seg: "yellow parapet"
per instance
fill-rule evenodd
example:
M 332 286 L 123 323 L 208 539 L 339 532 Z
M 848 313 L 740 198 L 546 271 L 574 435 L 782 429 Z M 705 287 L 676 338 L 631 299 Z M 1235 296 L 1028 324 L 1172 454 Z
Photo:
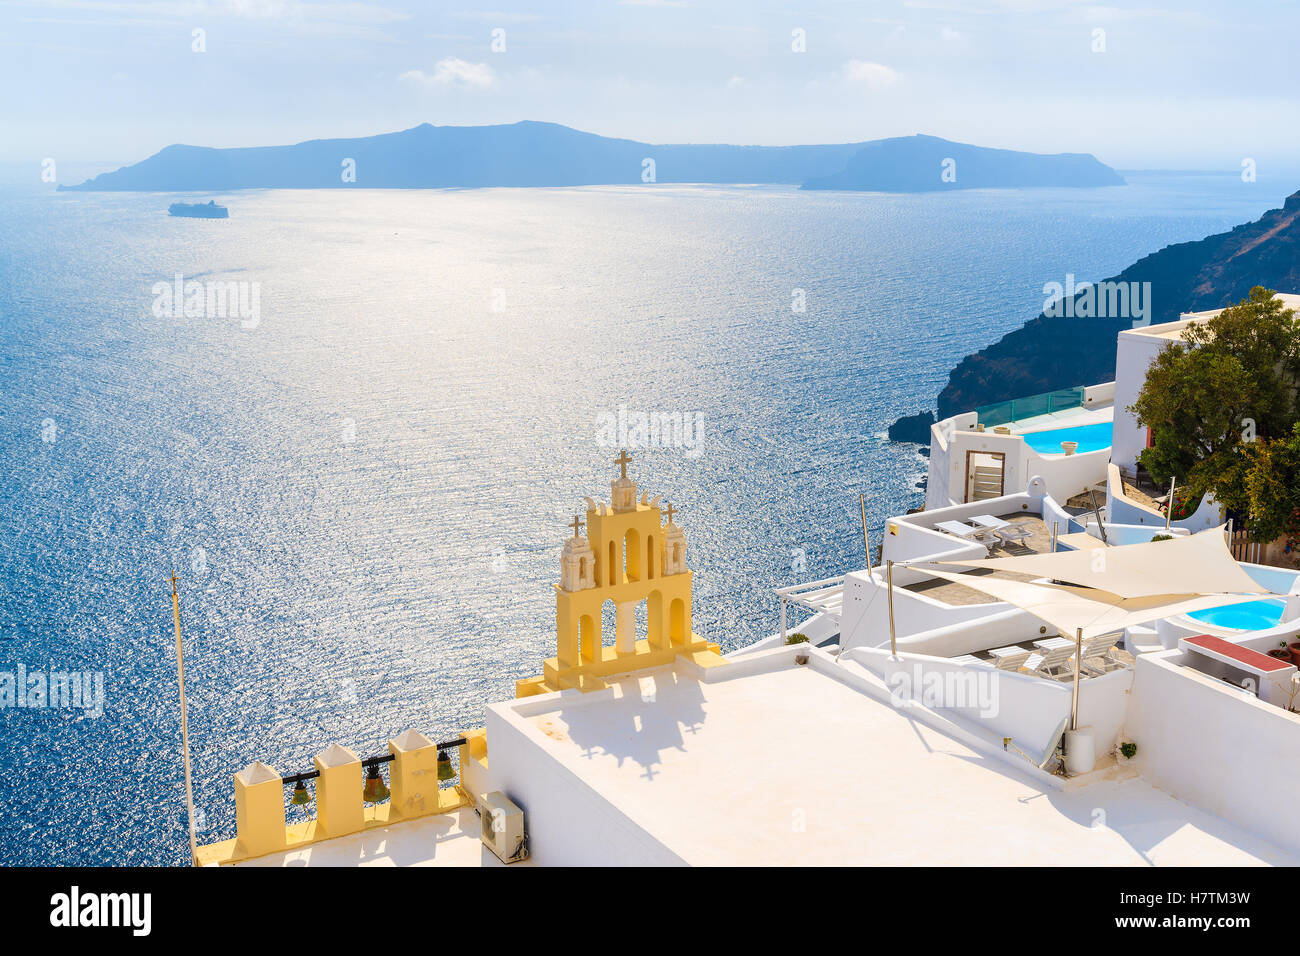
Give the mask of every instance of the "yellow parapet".
M 389 751 L 395 757 L 390 766 L 390 781 L 391 797 L 390 818 L 394 820 L 422 816 L 439 806 L 437 764 L 438 748 L 424 735 L 412 729 L 389 741 Z
M 286 844 L 285 810 L 282 778 L 272 767 L 260 761 L 255 761 L 235 775 L 235 791 L 237 836 L 235 851 L 243 856 L 258 856 L 284 849 Z
M 322 838 L 333 838 L 362 830 L 366 824 L 363 799 L 363 770 L 361 762 L 354 752 L 338 744 L 333 744 L 314 758 L 314 765 L 319 774 L 316 786 L 317 822 Z

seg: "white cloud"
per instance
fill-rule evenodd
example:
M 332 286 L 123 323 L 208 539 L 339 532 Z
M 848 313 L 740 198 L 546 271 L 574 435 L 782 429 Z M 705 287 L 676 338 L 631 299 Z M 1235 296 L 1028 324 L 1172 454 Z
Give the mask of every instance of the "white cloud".
M 881 89 L 895 85 L 899 79 L 899 74 L 891 68 L 879 63 L 854 59 L 846 62 L 843 68 L 843 79 L 851 84 L 864 87 L 871 90 Z
M 399 80 L 428 88 L 445 87 L 454 87 L 464 89 L 487 89 L 496 83 L 496 75 L 487 63 L 473 63 L 457 58 L 447 58 L 437 62 L 431 74 L 420 70 L 412 70 L 401 74 Z

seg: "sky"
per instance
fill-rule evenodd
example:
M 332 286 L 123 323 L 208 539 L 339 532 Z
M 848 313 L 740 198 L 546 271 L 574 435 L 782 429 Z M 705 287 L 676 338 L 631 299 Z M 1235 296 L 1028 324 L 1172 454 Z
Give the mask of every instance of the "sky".
M 1049 152 L 1089 152 L 1118 169 L 1237 169 L 1249 157 L 1264 171 L 1284 167 L 1300 171 L 1300 5 L 1293 0 L 1153 0 L 1107 5 L 1071 0 L 792 0 L 559 0 L 360 3 L 349 0 L 0 0 L 0 162 L 124 165 L 169 145 L 246 146 L 376 134 L 419 125 L 481 125 L 535 119 L 652 143 L 717 142 L 772 145 L 856 141 L 922 132 L 981 145 Z

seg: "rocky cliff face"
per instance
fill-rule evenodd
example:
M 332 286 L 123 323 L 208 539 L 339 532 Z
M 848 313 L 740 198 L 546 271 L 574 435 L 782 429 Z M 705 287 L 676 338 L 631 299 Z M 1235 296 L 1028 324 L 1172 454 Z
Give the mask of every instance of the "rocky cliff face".
M 1256 284 L 1281 292 L 1300 293 L 1300 190 L 1287 198 L 1283 207 L 1267 212 L 1258 220 L 1201 240 L 1169 246 L 1138 261 L 1108 282 L 1151 282 L 1150 324 L 1177 320 L 1179 313 L 1219 308 L 1242 300 Z M 938 419 L 975 407 L 1064 387 L 1111 381 L 1115 371 L 1115 337 L 1120 330 L 1132 327 L 1132 318 L 1078 317 L 1080 310 L 1068 309 L 1070 317 L 1041 315 L 977 354 L 966 357 L 953 370 L 937 401 Z

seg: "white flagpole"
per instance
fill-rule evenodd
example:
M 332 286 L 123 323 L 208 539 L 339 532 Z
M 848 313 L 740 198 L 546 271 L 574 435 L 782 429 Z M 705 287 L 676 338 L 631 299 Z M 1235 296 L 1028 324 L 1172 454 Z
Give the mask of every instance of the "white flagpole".
M 197 865 L 197 848 L 192 790 L 190 755 L 188 737 L 182 638 L 176 575 L 173 573 L 171 580 L 174 617 L 174 624 L 180 696 L 180 711 L 189 836 L 191 855 L 191 865 Z
M 866 567 L 869 576 L 873 574 L 872 562 L 870 552 L 869 535 L 867 530 L 865 510 L 865 494 L 860 492 L 860 502 L 862 526 L 864 538 L 864 546 L 866 554 Z

